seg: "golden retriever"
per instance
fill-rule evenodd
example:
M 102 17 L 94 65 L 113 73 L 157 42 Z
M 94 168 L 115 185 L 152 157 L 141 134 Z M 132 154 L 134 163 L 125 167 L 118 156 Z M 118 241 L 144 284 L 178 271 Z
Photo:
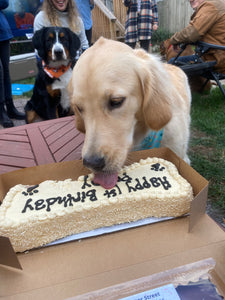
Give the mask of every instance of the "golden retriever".
M 200 77 L 202 76 L 198 76 L 194 75 L 196 76 L 189 76 L 189 82 L 192 93 L 193 92 L 199 93 L 210 92 L 212 85 L 211 81 L 207 81 L 206 78 Z M 177 51 L 175 51 L 170 41 L 170 39 L 167 39 L 160 44 L 160 53 L 164 59 L 168 62 L 171 58 L 175 58 L 180 50 L 179 46 Z M 192 55 L 195 53 L 193 49 L 192 45 L 187 45 L 185 49 L 181 54 L 180 56 L 187 56 Z
M 116 184 L 118 172 L 124 164 L 130 151 L 143 140 L 149 131 L 163 129 L 162 147 L 168 147 L 188 163 L 189 161 L 187 153 L 189 134 L 191 95 L 186 75 L 180 68 L 164 63 L 156 56 L 146 53 L 143 49 L 133 50 L 124 43 L 106 39 L 101 37 L 96 43 L 82 54 L 73 70 L 69 86 L 71 105 L 75 113 L 75 120 L 77 129 L 85 133 L 85 138 L 82 155 L 84 165 L 95 173 L 94 182 L 100 184 L 106 188 L 111 188 Z

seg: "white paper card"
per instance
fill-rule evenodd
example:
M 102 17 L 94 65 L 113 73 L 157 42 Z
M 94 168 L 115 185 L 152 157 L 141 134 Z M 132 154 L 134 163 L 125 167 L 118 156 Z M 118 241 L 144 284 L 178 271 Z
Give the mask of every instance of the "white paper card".
M 125 298 L 119 299 L 122 300 L 164 300 L 181 300 L 176 290 L 172 284 L 170 284 L 154 289 L 144 292 L 134 295 Z

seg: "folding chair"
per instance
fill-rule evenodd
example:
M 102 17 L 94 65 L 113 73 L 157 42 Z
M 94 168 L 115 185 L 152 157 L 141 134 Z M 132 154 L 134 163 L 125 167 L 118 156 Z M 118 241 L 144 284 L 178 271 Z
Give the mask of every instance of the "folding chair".
M 181 49 L 175 58 L 173 64 L 176 65 L 182 69 L 188 76 L 195 75 L 201 76 L 205 78 L 206 78 L 206 83 L 205 81 L 204 86 L 210 80 L 215 80 L 225 98 L 225 91 L 220 81 L 221 80 L 225 79 L 225 74 L 215 71 L 214 68 L 217 62 L 215 61 L 211 61 L 205 62 L 202 58 L 202 57 L 208 50 L 214 48 L 212 49 L 224 50 L 225 52 L 225 46 L 222 46 L 208 43 L 200 41 L 192 45 L 195 45 L 195 54 L 197 57 L 196 59 L 188 63 L 185 63 L 178 60 L 179 57 L 184 50 L 188 44 L 184 44 L 180 45 Z

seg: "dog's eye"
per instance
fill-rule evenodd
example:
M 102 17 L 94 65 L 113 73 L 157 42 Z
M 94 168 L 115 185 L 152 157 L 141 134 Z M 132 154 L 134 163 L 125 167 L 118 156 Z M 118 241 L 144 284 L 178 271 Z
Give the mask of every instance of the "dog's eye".
M 114 98 L 110 99 L 109 104 L 109 108 L 110 110 L 115 109 L 121 107 L 125 100 L 125 97 L 117 97 L 119 98 Z
M 80 114 L 81 113 L 83 112 L 83 109 L 79 106 L 76 105 L 76 107 Z

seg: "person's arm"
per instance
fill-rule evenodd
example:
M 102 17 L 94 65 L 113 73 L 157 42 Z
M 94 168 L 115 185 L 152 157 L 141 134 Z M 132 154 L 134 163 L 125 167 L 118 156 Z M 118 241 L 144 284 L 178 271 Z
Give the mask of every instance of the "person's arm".
M 40 11 L 35 17 L 34 21 L 33 30 L 34 32 L 41 29 L 46 26 L 50 26 L 50 22 L 48 20 L 45 16 L 45 13 L 42 11 Z
M 217 20 L 218 16 L 218 10 L 209 2 L 204 2 L 194 16 L 190 22 L 189 25 L 179 32 L 175 33 L 172 37 L 171 40 L 171 44 L 190 43 L 194 43 L 202 38 L 209 29 L 214 25 Z
M 179 32 L 175 33 L 171 38 L 171 44 L 174 45 L 184 43 L 193 43 L 199 40 L 200 38 L 199 32 L 198 32 L 194 26 L 190 25 L 189 25 Z
M 82 51 L 87 50 L 85 49 L 89 48 L 89 46 L 87 38 L 85 32 L 84 24 L 81 18 L 79 16 L 80 22 L 80 31 L 79 36 L 78 34 L 81 43 L 81 47 Z
M 155 0 L 153 0 L 152 3 L 153 20 L 153 30 L 157 30 L 158 28 L 158 13 L 157 4 Z

